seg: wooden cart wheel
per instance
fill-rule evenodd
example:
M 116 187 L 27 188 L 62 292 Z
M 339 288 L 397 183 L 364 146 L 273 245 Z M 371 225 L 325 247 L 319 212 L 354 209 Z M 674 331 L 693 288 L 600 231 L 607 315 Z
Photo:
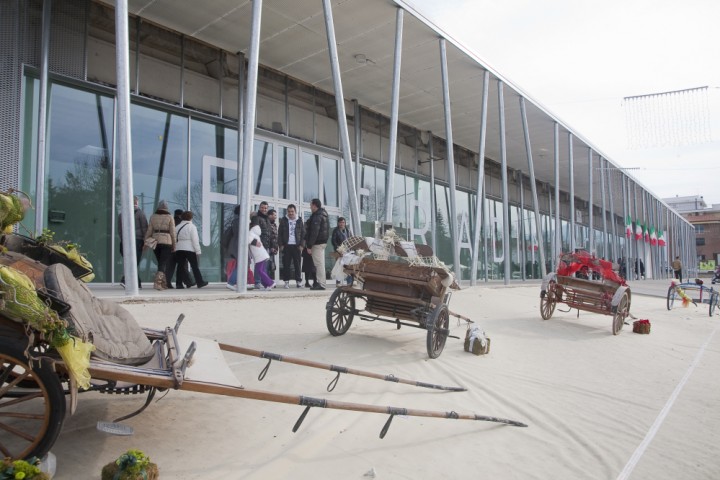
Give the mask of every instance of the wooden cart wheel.
M 545 292 L 541 292 L 541 300 L 540 309 L 541 315 L 544 320 L 550 319 L 555 309 L 557 301 L 556 300 L 556 282 L 551 280 L 548 284 L 548 288 Z
M 612 329 L 613 335 L 617 335 L 623 327 L 625 319 L 629 314 L 630 302 L 630 298 L 628 293 L 626 291 L 622 296 L 613 315 L 613 320 Z
M 50 450 L 60 433 L 66 410 L 64 393 L 60 380 L 47 361 L 35 360 L 30 368 L 21 346 L 15 344 L 8 339 L 0 339 L 0 432 L 0 453 L 4 457 L 19 459 L 35 456 L 41 458 Z
M 439 304 L 432 313 L 427 322 L 426 327 L 428 331 L 427 336 L 427 352 L 429 357 L 433 359 L 439 357 L 443 350 L 448 336 L 449 320 L 449 312 L 446 304 Z
M 668 290 L 667 299 L 667 310 L 671 310 L 673 307 L 674 302 L 676 295 L 676 291 L 674 286 L 670 286 Z
M 355 297 L 348 293 L 340 289 L 336 289 L 331 296 L 326 305 L 326 324 L 329 332 L 334 336 L 340 336 L 347 332 L 353 321 L 355 310 Z

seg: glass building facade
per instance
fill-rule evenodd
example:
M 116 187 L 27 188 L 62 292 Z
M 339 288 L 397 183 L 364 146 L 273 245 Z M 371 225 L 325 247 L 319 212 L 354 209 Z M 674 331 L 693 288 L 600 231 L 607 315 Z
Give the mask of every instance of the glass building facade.
M 395 172 L 388 172 L 387 157 L 391 119 L 355 102 L 346 102 L 355 180 L 360 213 L 361 235 L 371 236 L 386 214 L 388 174 L 393 185 L 392 224 L 401 237 L 434 247 L 436 255 L 449 266 L 453 263 L 453 249 L 458 248 L 462 280 L 470 280 L 475 236 L 480 235 L 476 276 L 483 280 L 524 280 L 542 277 L 541 257 L 546 259 L 545 271 L 551 269 L 555 253 L 575 248 L 589 249 L 599 257 L 616 259 L 628 255 L 626 242 L 623 212 L 609 212 L 599 201 L 584 205 L 584 213 L 570 221 L 566 191 L 561 193 L 561 212 L 556 211 L 556 193 L 550 184 L 538 189 L 539 232 L 526 174 L 520 171 L 510 178 L 507 216 L 502 213 L 504 207 L 498 161 L 486 158 L 483 185 L 477 185 L 477 153 L 453 145 L 457 182 L 452 189 L 447 180 L 447 159 L 439 159 L 431 152 L 445 152 L 445 139 L 401 123 Z M 23 224 L 31 232 L 49 228 L 57 239 L 78 242 L 96 270 L 96 282 L 116 283 L 123 274 L 117 229 L 120 192 L 116 155 L 114 35 L 113 12 L 109 6 L 86 0 L 64 1 L 54 15 L 55 41 L 61 44 L 80 37 L 80 47 L 63 52 L 70 62 L 51 56 L 47 96 L 44 188 L 38 193 L 37 172 L 41 77 L 39 56 L 41 1 L 15 3 L 4 11 L 6 25 L 17 25 L 28 37 L 14 39 L 17 57 L 4 51 L 5 58 L 17 68 L 3 104 L 17 103 L 16 121 L 2 128 L 18 140 L 16 152 L 3 156 L 4 187 L 16 187 L 28 193 L 46 212 L 41 226 L 28 217 Z M 221 232 L 231 220 L 238 192 L 238 111 L 242 108 L 238 93 L 245 57 L 199 42 L 171 30 L 130 17 L 132 167 L 134 192 L 148 218 L 160 200 L 166 200 L 172 209 L 193 210 L 203 249 L 199 264 L 207 281 L 225 281 L 220 246 Z M 251 167 L 251 210 L 264 200 L 282 216 L 289 204 L 297 205 L 301 216 L 308 218 L 310 201 L 320 197 L 334 227 L 338 216 L 351 216 L 334 96 L 296 78 L 261 66 L 258 84 L 256 130 Z M 146 253 L 139 268 L 142 280 L 149 280 L 154 270 L 154 258 Z M 659 266 L 668 252 L 656 250 L 654 254 Z M 510 266 L 510 279 L 506 279 L 506 261 Z M 85 14 L 71 16 L 74 7 Z M 615 181 L 616 192 L 625 184 Z

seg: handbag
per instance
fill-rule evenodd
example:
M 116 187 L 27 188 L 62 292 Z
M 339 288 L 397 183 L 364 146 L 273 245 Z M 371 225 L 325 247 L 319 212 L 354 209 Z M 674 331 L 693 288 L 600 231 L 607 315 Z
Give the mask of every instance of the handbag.
M 154 250 L 156 248 L 157 244 L 158 243 L 156 239 L 152 237 L 150 237 L 146 239 L 145 238 L 144 245 L 146 247 Z

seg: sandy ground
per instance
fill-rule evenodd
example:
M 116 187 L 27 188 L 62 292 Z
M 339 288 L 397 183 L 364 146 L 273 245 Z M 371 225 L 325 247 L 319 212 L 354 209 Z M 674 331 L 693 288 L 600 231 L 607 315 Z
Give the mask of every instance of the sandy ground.
M 325 390 L 334 373 L 275 362 L 263 382 L 257 378 L 266 360 L 228 353 L 225 358 L 240 382 L 248 388 L 361 403 L 498 416 L 528 423 L 528 429 L 483 422 L 396 416 L 385 439 L 378 438 L 387 415 L 313 408 L 296 434 L 290 431 L 305 407 L 172 390 L 139 416 L 124 422 L 134 428 L 133 436 L 113 436 L 96 430 L 96 424 L 131 412 L 143 404 L 144 396 L 110 396 L 93 392 L 81 395 L 77 413 L 67 420 L 53 451 L 58 461 L 56 480 L 98 478 L 102 466 L 130 448 L 143 449 L 158 465 L 163 479 L 319 479 L 422 479 L 481 477 L 503 479 L 720 479 L 720 393 L 717 370 L 720 360 L 719 316 L 708 317 L 707 307 L 666 310 L 664 298 L 634 295 L 630 313 L 652 321 L 651 335 L 634 334 L 630 324 L 617 337 L 611 334 L 611 317 L 583 312 L 557 312 L 546 322 L 539 316 L 539 286 L 470 287 L 454 294 L 449 308 L 478 322 L 492 340 L 490 354 L 478 357 L 463 351 L 463 340 L 449 339 L 441 358 L 430 360 L 426 355 L 424 330 L 356 320 L 346 335 L 332 338 L 325 326 L 325 296 L 217 299 L 125 304 L 144 327 L 172 326 L 180 312 L 187 316 L 181 332 L 246 347 L 433 383 L 468 387 L 468 392 L 444 392 L 344 375 L 333 393 Z M 451 320 L 453 333 L 464 338 L 465 326 Z

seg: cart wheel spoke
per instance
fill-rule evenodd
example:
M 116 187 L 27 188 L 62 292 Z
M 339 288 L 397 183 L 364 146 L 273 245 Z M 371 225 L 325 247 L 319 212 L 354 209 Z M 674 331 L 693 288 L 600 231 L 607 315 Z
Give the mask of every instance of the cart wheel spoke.
M 438 358 L 443 350 L 448 336 L 449 320 L 449 313 L 446 304 L 440 304 L 434 310 L 426 323 L 427 335 L 427 350 L 429 358 Z
M 0 452 L 4 457 L 23 458 L 33 456 L 42 457 L 50 450 L 60 432 L 66 409 L 64 392 L 59 378 L 46 361 L 35 360 L 31 369 L 24 355 L 23 349 L 16 345 L 9 339 L 0 339 L 0 416 Z
M 623 327 L 625 319 L 629 314 L 630 302 L 630 298 L 629 291 L 623 294 L 613 315 L 613 320 L 612 329 L 613 335 L 617 335 Z
M 339 288 L 334 291 L 326 305 L 326 324 L 329 332 L 334 336 L 340 336 L 347 332 L 353 321 L 355 309 L 355 297 Z
M 541 316 L 545 321 L 551 318 L 554 312 L 557 303 L 556 282 L 551 280 L 548 285 L 547 289 L 544 295 L 541 295 L 541 301 L 540 308 Z

